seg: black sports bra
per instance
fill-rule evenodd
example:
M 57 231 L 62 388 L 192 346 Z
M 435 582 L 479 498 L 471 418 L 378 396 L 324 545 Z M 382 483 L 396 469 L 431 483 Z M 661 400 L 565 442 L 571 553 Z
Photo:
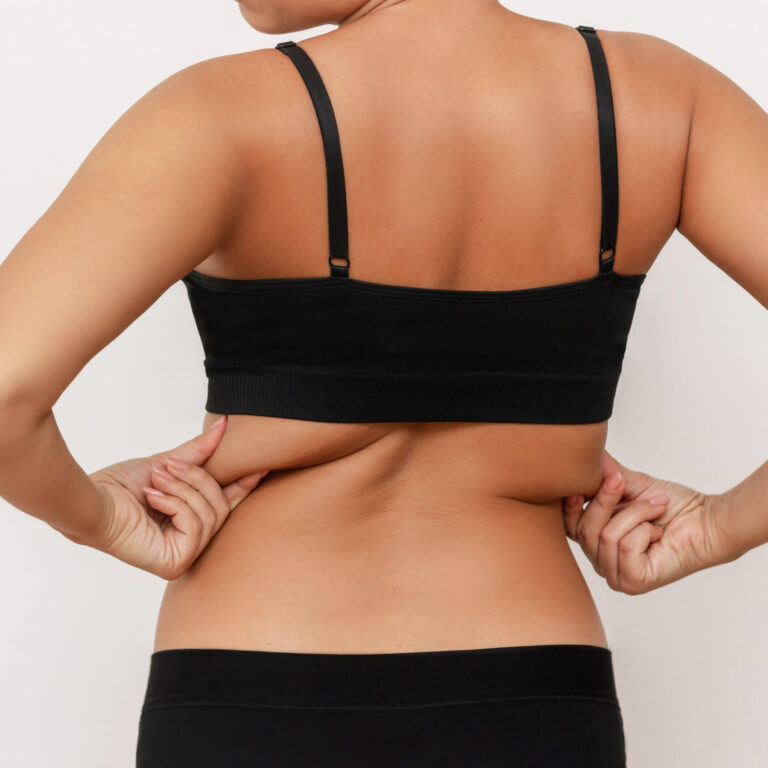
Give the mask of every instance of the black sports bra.
M 329 422 L 467 421 L 485 422 L 586 423 L 605 421 L 610 416 L 637 299 L 646 274 L 618 274 L 613 269 L 618 219 L 618 168 L 612 96 L 605 54 L 594 27 L 578 26 L 589 50 L 597 97 L 602 199 L 602 229 L 597 274 L 582 280 L 541 287 L 499 291 L 434 289 L 385 284 L 356 279 L 349 274 L 346 196 L 341 149 L 334 113 L 321 76 L 305 50 L 291 40 L 275 46 L 292 60 L 306 84 L 317 115 L 325 152 L 331 273 L 324 277 L 233 279 L 210 276 L 193 270 L 183 277 L 205 354 L 204 366 L 208 382 L 206 410 L 213 413 L 250 414 Z

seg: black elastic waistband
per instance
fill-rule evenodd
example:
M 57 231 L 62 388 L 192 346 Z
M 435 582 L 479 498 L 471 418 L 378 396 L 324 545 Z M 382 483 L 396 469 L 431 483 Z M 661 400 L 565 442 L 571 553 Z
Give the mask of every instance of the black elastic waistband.
M 144 703 L 144 708 L 187 702 L 211 702 L 274 706 L 348 706 L 425 705 L 452 702 L 555 696 L 600 698 L 617 703 L 611 650 L 597 645 L 556 644 L 436 651 L 360 654 L 334 654 L 191 648 L 160 650 L 151 655 L 149 678 Z

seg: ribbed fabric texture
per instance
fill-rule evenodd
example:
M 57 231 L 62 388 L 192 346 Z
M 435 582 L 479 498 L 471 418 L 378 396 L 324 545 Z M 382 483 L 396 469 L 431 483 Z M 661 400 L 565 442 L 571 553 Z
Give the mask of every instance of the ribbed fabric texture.
M 618 703 L 611 650 L 601 646 L 578 644 L 553 644 L 428 651 L 348 654 L 188 648 L 157 651 L 152 654 L 143 709 L 183 703 L 192 699 L 229 701 L 262 705 L 319 707 L 390 706 L 534 696 L 577 696 L 601 698 L 612 704 Z
M 327 654 L 225 649 L 170 649 L 153 653 L 136 743 L 136 768 L 433 768 L 627 768 L 623 717 L 616 691 L 610 649 L 597 646 L 573 644 L 376 654 Z
M 290 40 L 276 46 L 293 62 L 309 92 L 318 120 L 326 160 L 330 275 L 326 277 L 251 279 L 238 280 L 205 275 L 194 270 L 183 277 L 203 346 L 208 380 L 207 411 L 217 413 L 239 413 L 331 422 L 460 421 L 552 423 L 593 423 L 610 418 L 636 302 L 646 274 L 620 274 L 613 271 L 619 208 L 617 150 L 609 72 L 596 29 L 580 25 L 593 70 L 596 96 L 602 191 L 602 222 L 597 274 L 580 281 L 520 290 L 472 291 L 433 289 L 377 283 L 351 278 L 343 159 L 335 116 L 322 77 L 304 49 Z
M 262 281 L 227 281 L 193 272 L 183 278 L 204 350 L 208 387 L 206 410 L 216 413 L 244 413 L 333 422 L 460 421 L 574 423 L 600 422 L 610 416 L 637 297 L 645 275 L 621 275 L 611 271 L 571 285 L 512 292 L 464 292 L 421 290 L 332 278 Z

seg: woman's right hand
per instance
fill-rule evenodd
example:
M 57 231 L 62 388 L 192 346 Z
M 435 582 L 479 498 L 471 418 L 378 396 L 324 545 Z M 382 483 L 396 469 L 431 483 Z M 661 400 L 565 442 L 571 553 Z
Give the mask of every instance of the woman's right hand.
M 645 473 L 634 471 L 616 461 L 608 452 L 603 453 L 603 482 L 584 508 L 585 496 L 566 497 L 563 502 L 563 514 L 567 536 L 580 544 L 598 574 L 604 578 L 612 589 L 632 595 L 642 594 L 680 579 L 695 572 L 729 560 L 716 495 L 709 495 L 675 482 L 655 478 Z M 611 481 L 618 473 L 622 474 L 619 483 L 611 489 Z
M 141 458 L 130 459 L 108 466 L 89 475 L 102 496 L 104 503 L 100 528 L 86 539 L 64 535 L 71 540 L 105 552 L 129 564 L 169 580 L 177 579 L 192 565 L 224 523 L 230 513 L 260 482 L 268 471 L 248 474 L 223 487 L 201 466 L 216 449 L 224 433 L 227 419 L 223 418 L 204 433 L 168 451 Z

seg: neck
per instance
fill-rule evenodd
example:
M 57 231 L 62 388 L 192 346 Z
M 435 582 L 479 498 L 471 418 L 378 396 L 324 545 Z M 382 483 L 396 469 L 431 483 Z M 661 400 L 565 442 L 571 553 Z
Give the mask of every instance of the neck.
M 464 13 L 499 5 L 498 0 L 366 0 L 359 8 L 338 22 L 338 27 L 347 26 L 354 22 L 391 7 L 397 6 L 414 7 L 437 14 L 452 14 L 460 11 Z

